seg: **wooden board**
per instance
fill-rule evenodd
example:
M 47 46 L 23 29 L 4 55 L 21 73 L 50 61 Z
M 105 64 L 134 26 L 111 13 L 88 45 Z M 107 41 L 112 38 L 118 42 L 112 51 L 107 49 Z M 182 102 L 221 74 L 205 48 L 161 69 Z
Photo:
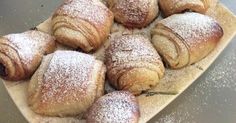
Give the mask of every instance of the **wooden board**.
M 177 97 L 187 88 L 202 74 L 206 71 L 209 66 L 210 66 L 229 43 L 236 33 L 236 16 L 234 15 L 226 8 L 222 4 L 218 4 L 218 5 L 210 10 L 207 14 L 218 20 L 224 31 L 224 35 L 214 51 L 208 56 L 200 62 L 188 67 L 178 70 L 166 70 L 165 76 L 157 87 L 142 95 L 137 97 L 139 101 L 141 112 L 141 116 L 140 121 L 141 123 L 146 122 L 154 116 L 163 109 Z M 46 123 L 44 122 L 66 123 L 83 122 L 85 121 L 78 118 L 70 117 L 65 118 L 53 117 L 47 117 L 35 114 L 28 106 L 26 101 L 27 91 L 27 86 L 29 81 L 13 82 L 4 81 L 5 86 L 11 97 L 20 111 L 27 120 L 32 123 Z M 120 25 L 115 23 L 112 28 L 112 33 L 110 39 L 116 36 L 121 35 L 125 33 L 142 33 L 150 37 L 150 29 L 153 28 L 156 23 L 160 18 L 153 22 L 150 26 L 144 29 L 140 30 L 137 29 L 132 31 L 127 29 Z M 51 23 L 50 18 L 44 22 L 37 27 L 38 29 L 47 33 L 51 33 Z M 109 44 L 109 39 L 100 50 L 93 54 L 99 59 L 102 60 L 104 59 L 104 50 Z M 66 49 L 62 46 L 59 46 L 59 49 Z

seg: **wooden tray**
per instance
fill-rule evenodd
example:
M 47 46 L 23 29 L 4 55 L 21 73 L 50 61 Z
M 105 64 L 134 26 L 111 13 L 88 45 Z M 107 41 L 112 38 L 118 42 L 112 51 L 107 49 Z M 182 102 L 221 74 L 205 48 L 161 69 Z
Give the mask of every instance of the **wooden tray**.
M 142 95 L 137 97 L 139 101 L 141 112 L 141 116 L 140 121 L 141 123 L 146 122 L 154 116 L 163 109 L 176 98 L 197 79 L 200 75 L 204 73 L 207 69 L 215 60 L 228 44 L 236 33 L 236 16 L 221 4 L 218 4 L 207 13 L 210 16 L 218 20 L 224 31 L 224 35 L 214 51 L 208 56 L 200 62 L 188 67 L 178 70 L 166 70 L 165 76 L 157 87 Z M 12 82 L 4 81 L 4 84 L 9 94 L 13 100 L 20 111 L 27 120 L 32 123 L 47 123 L 51 122 L 60 123 L 67 123 L 84 122 L 84 120 L 79 120 L 78 118 L 70 117 L 65 118 L 53 117 L 47 117 L 35 114 L 28 106 L 26 101 L 27 89 L 28 81 Z M 145 29 L 139 30 L 129 30 L 120 25 L 115 23 L 113 26 L 112 31 L 110 38 L 113 38 L 114 36 L 121 35 L 125 33 L 142 33 L 150 37 L 150 30 L 156 23 L 160 18 L 153 22 L 150 26 Z M 39 28 L 38 29 L 47 33 L 51 33 L 50 18 L 36 27 Z M 104 60 L 104 50 L 109 44 L 109 39 L 100 50 L 93 54 L 99 59 Z M 59 48 L 65 49 L 65 47 L 59 46 Z

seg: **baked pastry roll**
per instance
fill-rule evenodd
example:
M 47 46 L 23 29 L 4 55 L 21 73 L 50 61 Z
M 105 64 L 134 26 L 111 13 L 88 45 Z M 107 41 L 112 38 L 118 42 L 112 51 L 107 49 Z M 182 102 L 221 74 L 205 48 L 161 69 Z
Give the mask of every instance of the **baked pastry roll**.
M 122 24 L 127 27 L 132 28 L 141 28 L 146 26 L 152 22 L 157 16 L 159 11 L 157 0 L 108 0 L 107 2 L 111 11 L 114 13 L 115 19 L 118 22 Z
M 55 12 L 52 18 L 52 29 L 57 41 L 65 45 L 69 46 L 73 48 L 80 48 L 84 51 L 87 52 L 98 49 L 101 46 L 108 36 L 113 22 L 113 14 L 103 3 L 98 0 L 64 0 L 64 2 Z
M 88 116 L 86 122 L 89 123 L 138 123 L 140 115 L 139 106 L 136 98 L 135 97 L 135 96 L 128 92 L 124 91 L 116 91 L 118 92 L 113 92 L 106 95 L 98 99 L 90 108 L 88 112 Z
M 21 80 L 30 78 L 40 64 L 42 59 L 43 55 L 46 54 L 53 52 L 55 48 L 55 39 L 51 36 L 45 33 L 38 31 L 27 31 L 27 32 L 15 34 L 11 34 L 4 36 L 0 37 L 0 75 L 3 79 L 10 80 Z
M 169 16 L 173 14 L 180 13 L 187 11 L 192 11 L 204 14 L 208 9 L 211 3 L 211 1 L 217 2 L 215 1 L 217 0 L 159 0 L 159 4 L 162 11 L 164 15 L 165 16 Z
M 161 55 L 168 66 L 175 69 L 184 67 L 192 64 L 197 62 L 207 56 L 216 46 L 219 41 L 223 35 L 223 31 L 220 25 L 213 19 L 207 16 L 201 14 L 195 13 L 186 13 L 184 14 L 179 14 L 173 15 L 169 17 L 158 22 L 156 26 L 152 31 L 152 42 L 160 55 Z
M 160 57 L 155 49 L 150 42 L 149 39 L 142 35 L 123 35 L 125 36 L 118 37 L 111 41 L 111 45 L 110 46 L 106 51 L 106 60 L 107 72 L 107 76 L 111 85 L 117 89 L 120 90 L 126 90 L 131 92 L 136 95 L 140 94 L 143 91 L 145 91 L 156 85 L 163 76 L 164 72 L 164 67 Z
M 46 56 L 43 60 L 42 64 L 33 76 L 29 84 L 28 91 L 28 103 L 34 112 L 45 115 L 52 116 L 72 116 L 80 114 L 85 112 L 92 104 L 96 99 L 103 95 L 104 91 L 104 86 L 105 66 L 102 62 L 97 60 L 92 56 L 85 54 L 73 51 L 57 51 L 54 53 Z

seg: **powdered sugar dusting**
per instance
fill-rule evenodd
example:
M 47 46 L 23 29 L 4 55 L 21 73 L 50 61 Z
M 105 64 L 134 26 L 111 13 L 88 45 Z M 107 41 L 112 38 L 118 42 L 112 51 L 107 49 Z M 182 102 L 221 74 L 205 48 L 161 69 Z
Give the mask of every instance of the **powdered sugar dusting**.
M 139 115 L 139 109 L 138 104 L 135 98 L 131 93 L 121 91 L 123 92 L 113 92 L 106 95 L 102 97 L 97 101 L 94 103 L 89 112 L 89 115 L 87 121 L 89 121 L 99 123 L 128 123 L 138 121 Z
M 144 22 L 147 15 L 148 15 L 148 11 L 150 6 L 150 0 L 114 0 L 116 1 L 113 9 L 118 11 L 118 12 L 123 14 L 123 18 L 127 18 L 128 22 L 133 23 L 140 23 Z M 116 12 L 115 10 L 114 12 Z
M 24 64 L 30 64 L 33 59 L 33 57 L 37 54 L 39 54 L 44 51 L 39 50 L 45 45 L 46 41 L 49 41 L 51 39 L 49 35 L 38 31 L 27 31 L 27 32 L 16 34 L 11 34 L 4 36 L 4 37 L 8 39 L 8 41 L 12 43 L 12 47 L 16 48 L 19 54 L 20 58 Z
M 160 21 L 159 23 L 161 23 L 172 30 L 172 31 L 176 33 L 185 40 L 187 44 L 191 46 L 195 46 L 197 44 L 202 42 L 203 41 L 207 41 L 204 39 L 207 39 L 213 35 L 219 34 L 219 33 L 221 29 L 220 27 L 215 20 L 207 16 L 201 14 L 195 13 L 187 13 L 183 14 L 177 14 L 169 17 Z
M 75 18 L 80 18 L 91 22 L 95 24 L 103 24 L 106 20 L 107 14 L 109 11 L 109 9 L 102 3 L 98 0 L 65 0 L 64 4 L 60 7 L 59 8 L 56 12 L 56 14 L 62 15 L 66 15 Z
M 86 93 L 86 89 L 89 83 L 88 81 L 90 81 L 91 75 L 90 75 L 94 65 L 95 59 L 94 57 L 89 55 L 73 51 L 58 51 L 56 52 L 55 52 L 51 60 L 47 70 L 44 75 L 43 87 L 42 94 L 43 92 L 42 99 L 42 100 L 46 102 L 47 100 L 54 99 L 58 102 L 64 101 L 67 97 L 73 97 L 72 101 L 73 100 L 78 100 L 78 96 L 77 94 L 81 95 Z M 72 92 L 80 92 L 78 93 L 70 93 Z M 76 91 L 71 91 L 71 90 L 75 90 Z
M 111 41 L 111 44 L 108 50 L 107 51 L 107 58 L 112 61 L 114 65 L 118 65 L 133 61 L 155 62 L 155 63 L 160 60 L 160 57 L 157 52 L 151 44 L 148 38 L 145 37 L 141 35 L 124 35 L 124 36 L 117 38 Z

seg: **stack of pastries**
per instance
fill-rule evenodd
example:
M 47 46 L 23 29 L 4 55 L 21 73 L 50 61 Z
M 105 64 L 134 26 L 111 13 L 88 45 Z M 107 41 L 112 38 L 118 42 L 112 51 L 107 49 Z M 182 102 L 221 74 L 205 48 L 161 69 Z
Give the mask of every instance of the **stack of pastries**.
M 155 87 L 165 74 L 165 67 L 168 69 L 179 69 L 193 64 L 201 60 L 209 54 L 216 46 L 223 35 L 223 30 L 217 21 L 210 17 L 204 15 L 212 2 L 211 0 L 159 0 L 159 4 L 156 0 L 106 0 L 104 3 L 99 0 L 64 0 L 63 4 L 57 8 L 51 19 L 52 35 L 36 30 L 32 30 L 21 33 L 7 35 L 0 37 L 0 76 L 6 80 L 17 81 L 30 79 L 28 87 L 28 103 L 30 108 L 36 113 L 48 116 L 59 116 L 61 117 L 83 115 L 88 123 L 138 123 L 140 115 L 139 105 L 136 96 Z M 159 6 L 165 18 L 157 22 L 156 26 L 151 31 L 151 36 L 143 34 L 125 34 L 109 38 L 112 26 L 114 21 L 127 28 L 132 31 L 134 29 L 144 30 L 157 18 L 159 11 Z M 95 56 L 85 53 L 97 51 L 106 41 L 111 41 L 110 45 L 104 53 L 106 57 L 104 61 L 98 60 Z M 105 86 L 106 78 L 110 85 L 117 90 L 105 95 Z M 57 43 L 71 47 L 73 50 L 57 50 Z M 83 52 L 74 51 L 74 49 L 79 49 Z

